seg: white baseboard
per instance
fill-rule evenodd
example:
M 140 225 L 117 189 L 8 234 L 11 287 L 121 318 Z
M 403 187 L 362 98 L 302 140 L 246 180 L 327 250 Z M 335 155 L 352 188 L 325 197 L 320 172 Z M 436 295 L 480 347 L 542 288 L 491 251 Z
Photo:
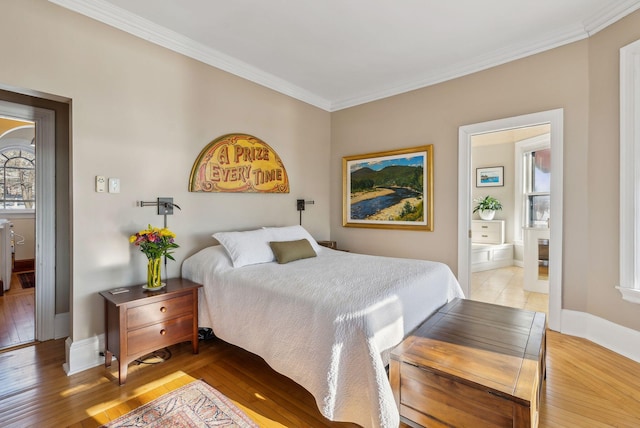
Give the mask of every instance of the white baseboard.
M 66 347 L 66 363 L 62 364 L 67 375 L 71 375 L 99 365 L 104 364 L 104 357 L 99 354 L 104 351 L 104 334 L 100 334 L 80 341 L 73 341 L 70 337 L 66 339 L 65 343 Z
M 596 316 L 587 313 L 563 309 L 562 312 L 561 333 L 584 338 L 635 361 L 640 363 L 640 332 L 611 322 Z M 67 375 L 71 375 L 93 367 L 104 364 L 104 357 L 99 354 L 104 351 L 104 333 L 79 341 L 72 341 L 70 337 L 65 341 L 66 347 L 66 362 L 63 367 Z
M 640 332 L 611 322 L 591 314 L 575 311 L 562 309 L 561 333 L 584 338 L 637 362 L 640 362 Z
M 68 311 L 67 313 L 57 314 L 55 315 L 54 326 L 54 339 L 59 339 L 70 336 L 70 314 Z

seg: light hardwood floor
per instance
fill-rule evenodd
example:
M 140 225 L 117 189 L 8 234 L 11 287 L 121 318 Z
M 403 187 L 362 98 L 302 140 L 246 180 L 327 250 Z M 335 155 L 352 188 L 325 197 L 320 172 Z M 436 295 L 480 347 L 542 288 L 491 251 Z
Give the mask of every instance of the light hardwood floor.
M 0 349 L 4 349 L 18 346 L 22 346 L 33 342 L 35 338 L 35 308 L 34 303 L 35 293 L 34 288 L 22 289 L 16 273 L 13 272 L 10 289 L 0 296 Z
M 62 427 L 70 425 L 87 427 L 98 425 L 92 416 L 139 396 L 152 393 L 154 389 L 185 374 L 202 379 L 228 396 L 263 427 L 350 427 L 354 425 L 328 422 L 320 415 L 310 394 L 293 382 L 271 370 L 261 359 L 247 352 L 218 340 L 202 342 L 199 355 L 192 355 L 188 343 L 171 346 L 172 358 L 156 365 L 131 365 L 127 382 L 123 387 L 118 386 L 117 371 L 113 368 L 96 367 L 68 377 L 61 369 L 65 359 L 63 340 L 56 340 L 0 354 L 0 427 Z M 586 340 L 549 331 L 548 336 L 547 379 L 544 383 L 541 404 L 540 427 L 640 427 L 640 365 Z
M 327 421 L 319 414 L 312 396 L 298 385 L 270 369 L 261 358 L 216 339 L 200 343 L 200 354 L 194 356 L 188 343 L 171 346 L 172 357 L 157 365 L 130 365 L 127 384 L 118 386 L 116 364 L 112 368 L 96 367 L 68 377 L 61 368 L 65 360 L 64 340 L 50 341 L 0 354 L 0 427 L 97 427 L 106 413 L 115 418 L 135 405 L 156 397 L 168 385 L 178 385 L 190 376 L 204 380 L 225 394 L 250 415 L 262 427 L 351 427 L 355 425 Z M 616 354 L 589 341 L 548 331 L 547 378 L 543 385 L 539 427 L 640 427 L 640 364 Z M 518 305 L 526 305 L 520 296 Z

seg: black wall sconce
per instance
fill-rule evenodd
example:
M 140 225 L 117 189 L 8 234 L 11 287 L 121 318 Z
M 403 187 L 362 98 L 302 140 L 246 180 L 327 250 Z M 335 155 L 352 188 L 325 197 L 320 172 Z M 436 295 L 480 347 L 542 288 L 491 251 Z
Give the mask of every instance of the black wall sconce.
M 181 209 L 177 204 L 173 203 L 173 197 L 158 197 L 156 201 L 152 202 L 138 201 L 137 200 L 136 205 L 141 207 L 150 206 L 157 206 L 157 215 L 164 215 L 164 227 L 167 228 L 167 215 L 173 215 L 173 211 L 174 207 L 180 210 Z
M 306 201 L 303 199 L 297 199 L 296 203 L 297 205 L 297 209 L 299 212 L 300 218 L 299 223 L 301 226 L 302 222 L 302 213 L 305 209 L 306 204 L 313 205 L 315 202 L 312 200 Z
M 181 209 L 178 205 L 174 203 L 172 197 L 158 197 L 156 201 L 150 202 L 140 201 L 136 201 L 136 205 L 140 207 L 151 206 L 157 206 L 157 215 L 164 215 L 164 228 L 167 229 L 167 215 L 173 215 L 173 208 Z M 167 270 L 167 258 L 165 255 L 164 259 L 165 275 L 168 275 Z

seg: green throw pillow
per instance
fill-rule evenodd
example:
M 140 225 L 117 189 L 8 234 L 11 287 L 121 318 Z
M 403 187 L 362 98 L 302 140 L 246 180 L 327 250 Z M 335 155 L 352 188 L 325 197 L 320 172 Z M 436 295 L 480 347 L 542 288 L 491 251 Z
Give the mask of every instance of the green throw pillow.
M 271 248 L 279 264 L 285 264 L 296 260 L 313 257 L 317 255 L 315 251 L 307 239 L 299 239 L 301 240 L 290 241 L 270 242 Z

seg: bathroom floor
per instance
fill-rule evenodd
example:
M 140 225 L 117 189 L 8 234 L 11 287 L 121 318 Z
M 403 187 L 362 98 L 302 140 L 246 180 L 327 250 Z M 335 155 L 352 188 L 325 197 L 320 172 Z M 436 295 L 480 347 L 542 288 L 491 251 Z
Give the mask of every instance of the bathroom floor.
M 523 290 L 523 268 L 515 266 L 509 266 L 509 267 L 472 273 L 471 284 L 471 294 L 470 298 L 473 300 L 530 310 L 540 312 L 548 313 L 548 294 L 530 292 Z

